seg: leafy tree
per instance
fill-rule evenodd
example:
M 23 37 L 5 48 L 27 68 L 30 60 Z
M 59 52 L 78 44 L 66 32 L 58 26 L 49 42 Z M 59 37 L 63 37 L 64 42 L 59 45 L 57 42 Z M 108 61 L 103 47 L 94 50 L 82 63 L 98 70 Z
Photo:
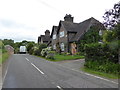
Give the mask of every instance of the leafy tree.
M 33 48 L 35 43 L 31 42 L 27 44 L 27 50 L 29 54 L 32 48 Z
M 120 23 L 120 2 L 119 2 L 115 4 L 114 5 L 113 9 L 111 9 L 105 12 L 103 17 L 104 19 L 104 24 L 106 27 L 112 29 L 110 28 L 116 27 L 114 26 L 118 23 Z
M 101 38 L 99 34 L 99 28 L 97 26 L 93 26 L 88 30 L 89 31 L 85 33 L 82 37 L 80 41 L 78 42 L 79 48 L 78 48 L 80 52 L 84 52 L 84 48 L 85 44 L 96 43 L 101 40 Z
M 114 41 L 116 38 L 116 32 L 115 31 L 107 30 L 105 32 L 104 30 L 103 38 L 103 42 L 105 42 L 105 43 Z
M 5 39 L 1 41 L 4 43 L 2 44 L 7 45 L 12 45 L 10 46 L 14 47 L 14 40 L 10 39 Z

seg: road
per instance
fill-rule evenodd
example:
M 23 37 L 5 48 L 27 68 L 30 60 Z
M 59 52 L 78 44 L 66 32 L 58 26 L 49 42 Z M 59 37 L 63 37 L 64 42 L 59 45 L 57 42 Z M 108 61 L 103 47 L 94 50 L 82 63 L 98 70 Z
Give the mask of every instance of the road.
M 64 88 L 118 88 L 118 83 L 113 81 L 102 78 L 96 76 L 72 69 L 65 67 L 55 62 L 48 61 L 35 56 L 33 56 L 25 54 L 15 54 L 11 56 L 9 60 L 5 75 L 3 79 L 3 88 L 56 88 L 61 90 Z

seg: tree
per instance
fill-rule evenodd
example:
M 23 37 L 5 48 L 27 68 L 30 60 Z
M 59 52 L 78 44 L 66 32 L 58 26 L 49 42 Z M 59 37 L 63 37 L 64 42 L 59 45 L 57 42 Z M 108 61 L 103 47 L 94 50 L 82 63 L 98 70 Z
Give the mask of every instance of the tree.
M 32 48 L 33 48 L 34 44 L 35 43 L 31 42 L 27 44 L 27 50 L 29 54 Z
M 114 9 L 111 9 L 105 12 L 103 17 L 104 19 L 104 23 L 105 27 L 109 28 L 110 29 L 114 28 L 116 24 L 120 23 L 120 2 L 119 2 L 115 4 L 113 8 Z
M 84 48 L 85 44 L 96 43 L 101 40 L 101 38 L 99 34 L 99 27 L 97 26 L 91 26 L 89 30 L 84 34 L 79 42 L 78 41 L 79 48 L 78 48 L 80 52 L 84 52 Z
M 13 47 L 14 47 L 14 40 L 10 39 L 6 39 L 2 40 L 2 41 L 4 45 L 9 45 Z

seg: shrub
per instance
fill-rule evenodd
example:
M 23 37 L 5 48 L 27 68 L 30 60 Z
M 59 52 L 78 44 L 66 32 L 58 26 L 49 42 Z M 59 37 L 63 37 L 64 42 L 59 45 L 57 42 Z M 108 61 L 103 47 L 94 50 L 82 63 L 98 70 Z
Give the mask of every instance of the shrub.
M 41 54 L 41 56 L 45 57 L 46 56 L 48 51 L 51 51 L 51 48 L 49 46 L 48 48 L 42 49 Z
M 101 44 L 99 43 L 93 43 L 91 44 L 86 44 L 85 47 L 85 51 L 86 55 L 85 59 L 86 61 L 89 60 L 93 60 L 93 61 L 97 60 L 98 61 L 102 61 L 106 60 L 114 62 L 114 63 L 118 63 L 118 46 L 114 45 L 111 45 L 115 48 L 113 50 L 110 46 L 110 43 Z M 117 47 L 114 47 L 115 46 Z
M 45 44 L 42 44 L 34 46 L 34 55 L 42 56 L 41 55 L 42 48 L 43 49 L 47 47 L 47 45 Z
M 107 61 L 103 63 L 96 61 L 88 60 L 90 61 L 85 62 L 84 66 L 87 68 L 97 71 L 108 73 L 112 73 L 118 75 L 120 74 L 120 70 L 118 69 L 120 69 L 120 65 L 118 63 L 116 64 L 112 62 L 108 61 Z
M 41 54 L 42 56 L 47 58 L 50 59 L 54 60 L 55 51 L 51 51 L 51 48 L 49 46 L 48 48 L 42 49 Z

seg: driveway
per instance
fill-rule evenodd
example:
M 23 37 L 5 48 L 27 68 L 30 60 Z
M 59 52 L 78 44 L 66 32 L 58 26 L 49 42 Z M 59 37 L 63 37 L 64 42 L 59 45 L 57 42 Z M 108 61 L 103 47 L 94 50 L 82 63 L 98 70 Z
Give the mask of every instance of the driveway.
M 56 62 L 56 63 L 64 66 L 67 67 L 71 68 L 72 69 L 79 70 L 81 70 L 79 69 L 84 67 L 85 60 L 83 59 L 79 59 L 75 60 L 68 60 Z

